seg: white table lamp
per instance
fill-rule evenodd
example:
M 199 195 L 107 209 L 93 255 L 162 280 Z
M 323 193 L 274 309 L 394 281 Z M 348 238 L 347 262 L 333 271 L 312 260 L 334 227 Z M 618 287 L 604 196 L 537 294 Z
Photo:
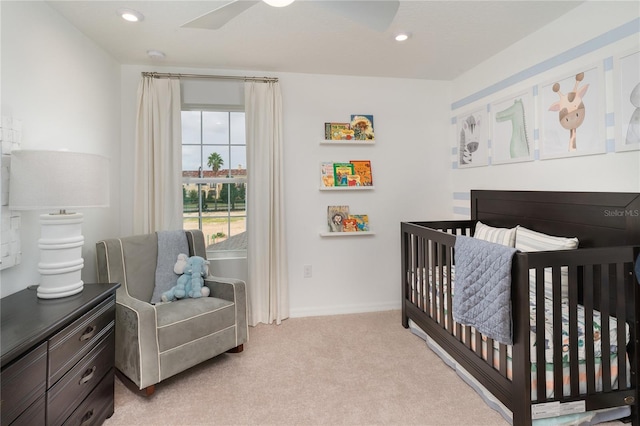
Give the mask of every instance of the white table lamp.
M 9 201 L 9 209 L 14 210 L 57 210 L 57 213 L 44 214 L 40 215 L 41 235 L 38 244 L 40 251 L 40 261 L 37 268 L 41 276 L 41 281 L 37 291 L 37 297 L 45 299 L 52 299 L 74 295 L 81 292 L 83 288 L 81 273 L 84 263 L 82 256 L 82 248 L 84 241 L 81 231 L 83 217 L 82 213 L 69 213 L 68 209 L 96 207 L 109 207 L 109 163 L 107 158 L 98 155 L 63 151 L 15 150 L 11 154 Z

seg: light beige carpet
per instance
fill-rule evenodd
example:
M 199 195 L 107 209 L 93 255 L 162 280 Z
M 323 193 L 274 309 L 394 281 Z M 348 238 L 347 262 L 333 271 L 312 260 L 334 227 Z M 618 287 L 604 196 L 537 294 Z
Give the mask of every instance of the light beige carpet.
M 114 416 L 105 422 L 105 426 L 126 425 L 456 425 L 508 425 L 499 414 L 487 406 L 471 387 L 467 385 L 428 348 L 424 341 L 402 327 L 399 310 L 373 313 L 288 319 L 279 326 L 261 325 L 250 329 L 250 339 L 241 354 L 225 354 L 160 383 L 152 397 L 135 394 L 116 379 Z

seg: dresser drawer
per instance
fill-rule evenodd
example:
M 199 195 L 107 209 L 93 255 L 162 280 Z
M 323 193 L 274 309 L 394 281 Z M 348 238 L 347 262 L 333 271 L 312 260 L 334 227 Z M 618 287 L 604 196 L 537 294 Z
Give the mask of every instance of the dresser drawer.
M 47 423 L 51 425 L 59 425 L 63 423 L 80 403 L 89 395 L 104 376 L 108 373 L 112 375 L 114 362 L 115 333 L 113 325 L 93 349 L 47 392 Z
M 115 313 L 115 294 L 107 299 L 52 337 L 49 341 L 49 375 L 47 384 L 48 388 L 52 387 L 60 378 L 94 347 L 96 343 L 105 332 L 107 328 L 113 325 Z
M 46 400 L 46 396 L 43 394 L 38 400 L 24 411 L 10 426 L 36 426 L 45 425 L 46 415 L 46 409 L 45 404 Z
M 7 425 L 16 419 L 16 417 L 36 401 L 41 396 L 46 392 L 47 362 L 47 343 L 42 343 L 26 355 L 8 366 L 2 370 L 0 378 L 1 415 L 0 420 L 1 425 Z
M 63 426 L 86 426 L 102 424 L 106 418 L 111 416 L 114 411 L 114 400 L 113 396 L 114 390 L 114 372 L 113 368 L 101 381 L 92 392 L 73 413 L 65 422 Z

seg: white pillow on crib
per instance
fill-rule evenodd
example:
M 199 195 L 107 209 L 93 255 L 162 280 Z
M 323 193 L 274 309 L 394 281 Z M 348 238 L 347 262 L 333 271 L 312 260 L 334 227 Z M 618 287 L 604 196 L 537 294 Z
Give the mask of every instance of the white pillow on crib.
M 528 229 L 523 227 L 517 227 L 515 247 L 523 252 L 529 252 L 559 250 L 566 250 L 577 249 L 579 242 L 577 238 L 557 237 L 534 231 Z M 560 271 L 561 287 L 561 299 L 568 299 L 568 267 L 561 267 Z M 545 292 L 545 296 L 548 300 L 553 298 L 552 283 L 552 273 L 551 268 L 545 268 L 544 274 Z M 530 292 L 531 297 L 535 297 L 535 285 L 536 275 L 535 270 L 530 270 Z
M 579 242 L 577 238 L 558 237 L 538 232 L 519 226 L 517 229 L 515 237 L 515 248 L 516 248 L 524 252 L 547 251 L 552 250 L 561 250 L 576 249 Z
M 475 232 L 473 237 L 486 241 L 501 244 L 510 247 L 515 247 L 516 231 L 517 227 L 511 228 L 498 228 L 489 226 L 479 221 L 476 223 Z

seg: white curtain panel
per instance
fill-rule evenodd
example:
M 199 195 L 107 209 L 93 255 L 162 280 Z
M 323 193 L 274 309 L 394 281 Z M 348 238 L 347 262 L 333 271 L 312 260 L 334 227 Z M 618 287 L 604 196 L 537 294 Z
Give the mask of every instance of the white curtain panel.
M 181 119 L 181 104 L 180 83 L 178 79 L 143 77 L 138 89 L 138 107 L 136 137 L 134 185 L 134 208 L 133 229 L 135 234 L 144 234 L 158 231 L 182 229 L 182 208 Z
M 287 254 L 286 246 L 283 175 L 282 103 L 279 82 L 245 82 L 245 104 L 248 182 L 247 192 L 248 276 L 249 324 L 254 326 L 260 323 L 270 324 L 274 322 L 279 325 L 282 320 L 289 317 L 289 300 Z

